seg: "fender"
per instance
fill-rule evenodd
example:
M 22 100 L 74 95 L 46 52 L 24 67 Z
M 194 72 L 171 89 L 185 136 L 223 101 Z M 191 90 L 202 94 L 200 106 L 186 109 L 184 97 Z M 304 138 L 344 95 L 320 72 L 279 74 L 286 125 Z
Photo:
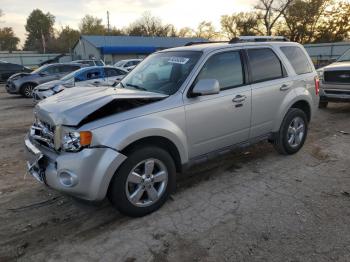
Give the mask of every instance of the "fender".
M 278 114 L 277 119 L 273 120 L 275 124 L 273 128 L 273 132 L 278 132 L 285 116 L 288 111 L 296 102 L 303 101 L 307 102 L 309 106 L 311 114 L 312 117 L 313 113 L 313 104 L 312 95 L 309 90 L 304 87 L 297 87 L 287 94 L 280 106 L 279 111 L 282 114 Z
M 165 138 L 171 141 L 176 147 L 179 153 L 181 159 L 181 163 L 184 164 L 188 162 L 187 138 L 183 130 L 184 128 L 180 128 L 177 124 L 163 117 L 155 116 L 145 116 L 133 119 L 105 126 L 94 130 L 94 140 L 93 142 L 94 146 L 103 145 L 114 149 L 118 151 L 122 150 L 131 144 L 139 140 L 144 138 L 157 136 Z M 181 112 L 175 112 L 174 114 L 178 113 L 182 116 Z M 180 119 L 179 119 L 181 123 L 186 123 Z M 104 135 L 108 133 L 108 136 Z

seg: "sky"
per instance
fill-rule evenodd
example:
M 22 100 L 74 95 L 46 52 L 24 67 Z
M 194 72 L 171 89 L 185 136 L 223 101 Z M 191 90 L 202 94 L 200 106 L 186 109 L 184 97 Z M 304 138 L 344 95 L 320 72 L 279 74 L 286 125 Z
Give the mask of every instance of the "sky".
M 98 17 L 103 19 L 103 23 L 107 25 L 106 16 L 107 9 L 110 13 L 110 25 L 119 28 L 123 28 L 141 16 L 145 11 L 149 11 L 154 15 L 161 18 L 164 23 L 169 23 L 174 24 L 176 28 L 187 27 L 195 28 L 202 20 L 212 21 L 218 30 L 220 29 L 220 19 L 221 15 L 250 10 L 254 5 L 256 0 L 157 0 L 59 0 L 0 0 L 0 7 L 5 15 L 0 18 L 0 27 L 8 26 L 13 28 L 16 34 L 21 40 L 20 45 L 23 45 L 26 35 L 25 27 L 26 19 L 32 10 L 37 8 L 42 10 L 44 13 L 49 12 L 56 17 L 55 28 L 68 25 L 73 28 L 78 29 L 81 18 L 88 14 Z

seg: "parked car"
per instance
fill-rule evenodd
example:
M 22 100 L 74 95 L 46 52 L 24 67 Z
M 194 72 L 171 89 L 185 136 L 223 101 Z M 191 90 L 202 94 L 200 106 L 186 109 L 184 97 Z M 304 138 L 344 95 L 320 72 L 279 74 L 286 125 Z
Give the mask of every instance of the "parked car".
M 42 101 L 35 107 L 35 120 L 24 142 L 31 155 L 28 165 L 29 172 L 40 181 L 57 190 L 88 200 L 102 200 L 106 195 L 121 212 L 130 216 L 143 216 L 160 208 L 175 188 L 176 174 L 192 165 L 235 148 L 249 145 L 265 139 L 270 141 L 279 152 L 286 155 L 296 153 L 302 148 L 307 136 L 309 123 L 318 104 L 318 77 L 311 60 L 302 45 L 285 41 L 276 41 L 284 38 L 258 38 L 250 37 L 219 44 L 200 44 L 159 51 L 149 56 L 124 78 L 116 88 L 89 88 L 83 93 L 79 87 L 70 89 Z
M 133 70 L 136 66 L 137 65 L 143 60 L 141 59 L 130 59 L 126 60 L 121 60 L 114 64 L 115 67 L 124 68 L 129 71 Z
M 58 80 L 54 80 L 40 85 L 34 88 L 33 93 L 33 98 L 35 101 L 39 101 L 56 94 L 64 90 L 65 88 L 69 88 L 77 86 L 111 86 L 117 81 L 119 81 L 129 72 L 124 69 L 107 66 L 101 67 L 95 66 L 93 67 L 82 68 L 69 74 Z
M 32 97 L 32 92 L 35 87 L 40 84 L 59 79 L 71 72 L 86 66 L 82 64 L 64 63 L 57 63 L 55 64 L 50 64 L 40 67 L 34 71 L 30 73 L 18 73 L 13 75 L 7 80 L 6 85 L 6 89 L 9 94 L 20 94 L 25 97 L 29 98 Z
M 319 74 L 320 78 L 320 97 L 319 108 L 326 108 L 329 102 L 350 102 L 350 49 L 342 55 L 336 62 L 317 70 Z
M 28 68 L 18 64 L 10 63 L 3 61 L 5 62 L 0 62 L 0 82 L 6 81 L 8 78 L 14 74 L 23 72 L 26 73 L 30 73 L 32 70 Z
M 79 63 L 84 64 L 90 66 L 105 66 L 105 63 L 101 60 L 76 60 L 71 62 L 72 63 Z

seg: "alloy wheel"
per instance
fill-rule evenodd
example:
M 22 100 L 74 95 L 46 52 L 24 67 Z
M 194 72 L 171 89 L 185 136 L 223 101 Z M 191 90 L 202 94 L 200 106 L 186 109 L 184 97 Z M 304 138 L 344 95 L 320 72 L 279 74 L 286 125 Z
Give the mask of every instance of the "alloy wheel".
M 168 181 L 168 172 L 165 165 L 160 160 L 151 158 L 143 161 L 139 163 L 132 169 L 127 178 L 126 185 L 126 194 L 129 201 L 134 205 L 140 207 L 144 207 L 149 206 L 153 204 L 159 200 L 164 193 L 166 189 Z

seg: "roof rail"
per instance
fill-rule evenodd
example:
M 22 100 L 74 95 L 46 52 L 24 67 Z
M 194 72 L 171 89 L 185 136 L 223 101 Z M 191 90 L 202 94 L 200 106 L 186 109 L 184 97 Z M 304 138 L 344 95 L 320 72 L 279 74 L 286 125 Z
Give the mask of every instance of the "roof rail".
M 189 42 L 184 45 L 186 46 L 199 45 L 203 44 L 218 43 L 228 43 L 228 41 L 204 41 L 202 42 Z
M 243 42 L 263 42 L 282 41 L 287 42 L 291 41 L 287 38 L 283 36 L 239 36 L 241 37 L 234 38 L 229 41 L 230 44 L 238 43 Z

